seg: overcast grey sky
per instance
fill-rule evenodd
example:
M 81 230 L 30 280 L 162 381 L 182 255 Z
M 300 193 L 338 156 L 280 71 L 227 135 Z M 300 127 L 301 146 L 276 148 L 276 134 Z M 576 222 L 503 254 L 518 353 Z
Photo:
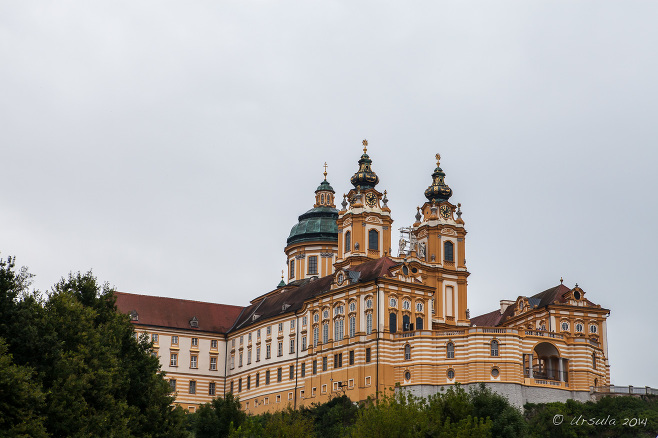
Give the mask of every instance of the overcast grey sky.
M 656 268 L 658 96 L 658 4 L 654 1 L 457 1 L 373 2 L 207 1 L 23 2 L 0 0 L 0 176 L 0 256 L 14 255 L 36 275 L 34 286 L 44 291 L 69 271 L 89 270 L 121 291 L 243 305 L 277 285 L 285 260 L 282 248 L 298 215 L 310 208 L 326 160 L 329 180 L 339 195 L 346 192 L 366 137 L 381 191 L 387 189 L 396 228 L 412 224 L 439 151 L 455 203 L 461 202 L 467 229 L 467 257 L 471 316 L 497 309 L 499 300 L 530 295 L 558 284 L 561 275 L 569 286 L 579 283 L 591 300 L 611 310 L 608 329 L 612 380 L 614 384 L 658 387 Z

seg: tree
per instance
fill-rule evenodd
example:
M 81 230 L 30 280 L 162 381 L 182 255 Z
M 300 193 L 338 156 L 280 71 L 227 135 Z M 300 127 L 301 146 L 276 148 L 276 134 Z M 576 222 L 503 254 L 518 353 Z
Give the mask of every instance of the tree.
M 0 337 L 0 437 L 32 437 L 39 438 L 48 436 L 43 422 L 43 418 L 38 414 L 43 405 L 44 396 L 39 385 L 32 380 L 33 374 L 29 368 L 19 366 L 12 363 L 12 356 L 7 351 L 7 343 Z
M 246 419 L 246 415 L 241 409 L 239 398 L 234 396 L 230 391 L 225 398 L 218 397 L 214 399 L 209 403 L 201 405 L 195 414 L 193 414 L 192 427 L 196 438 L 204 438 L 225 437 L 229 436 L 231 428 L 236 429 L 240 427 Z
M 104 436 L 185 437 L 185 415 L 181 407 L 172 407 L 173 399 L 169 386 L 159 371 L 159 360 L 151 355 L 151 347 L 146 339 L 137 340 L 128 316 L 117 313 L 113 291 L 107 284 L 100 287 L 91 272 L 84 274 L 73 274 L 57 283 L 45 298 L 37 292 L 27 293 L 30 275 L 24 269 L 16 273 L 14 267 L 14 259 L 0 262 L 0 336 L 7 340 L 9 354 L 13 355 L 13 364 L 32 376 L 33 387 L 29 390 L 38 398 L 39 393 L 45 394 L 43 402 L 34 404 L 48 434 L 55 436 Z

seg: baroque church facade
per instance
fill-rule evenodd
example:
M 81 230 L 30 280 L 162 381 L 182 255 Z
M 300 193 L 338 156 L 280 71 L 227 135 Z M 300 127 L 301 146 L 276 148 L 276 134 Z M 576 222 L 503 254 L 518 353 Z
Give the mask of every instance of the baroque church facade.
M 560 284 L 539 292 L 500 301 L 500 308 L 472 318 L 467 309 L 466 229 L 460 206 L 451 203 L 452 190 L 447 184 L 437 156 L 437 163 L 413 225 L 400 229 L 401 237 L 393 253 L 391 234 L 393 221 L 386 194 L 377 190 L 378 181 L 365 141 L 357 172 L 350 178 L 352 187 L 339 205 L 326 175 L 316 190 L 314 207 L 301 215 L 291 231 L 285 249 L 288 282 L 282 279 L 277 288 L 259 296 L 244 307 L 116 292 L 118 309 L 129 315 L 137 333 L 146 333 L 176 394 L 176 402 L 189 410 L 231 391 L 240 398 L 244 409 L 251 414 L 328 401 L 332 396 L 346 394 L 355 402 L 397 386 L 424 397 L 458 382 L 466 387 L 483 382 L 518 406 L 528 402 L 564 401 L 569 398 L 588 400 L 590 387 L 610 384 L 606 331 L 607 310 L 587 299 L 585 290 Z

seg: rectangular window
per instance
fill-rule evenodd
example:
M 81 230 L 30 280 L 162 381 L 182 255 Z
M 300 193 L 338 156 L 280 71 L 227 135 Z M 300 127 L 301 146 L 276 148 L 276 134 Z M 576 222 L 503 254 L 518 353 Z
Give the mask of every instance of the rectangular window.
M 266 335 L 271 335 L 271 326 L 268 326 L 266 329 Z
M 216 391 L 216 386 L 215 382 L 210 382 L 209 385 L 209 395 L 214 396 Z
M 172 345 L 177 345 L 178 343 L 178 336 L 173 336 L 172 335 L 171 340 Z
M 159 335 L 157 334 L 153 334 L 152 333 L 151 338 L 152 343 L 157 344 L 159 340 Z
M 218 348 L 218 344 L 217 340 L 211 340 L 211 349 L 216 349 Z
M 270 359 L 271 357 L 271 346 L 272 345 L 268 344 L 266 346 L 266 359 Z
M 290 263 L 289 272 L 289 276 L 290 278 L 294 278 L 295 276 L 295 260 L 291 258 Z
M 283 323 L 279 323 L 278 326 L 278 332 L 282 332 L 283 330 Z
M 319 340 L 319 328 L 317 325 L 313 327 L 313 346 L 316 347 L 317 347 Z
M 210 360 L 210 370 L 214 371 L 217 370 L 217 358 L 215 357 L 211 357 Z
M 290 321 L 290 330 L 294 330 L 295 326 L 295 321 L 294 319 Z
M 235 339 L 233 339 L 232 338 L 231 343 L 232 348 L 235 348 Z
M 339 368 L 338 361 L 338 354 L 334 354 L 334 369 Z
M 242 388 L 242 378 L 239 378 L 238 383 L 238 392 L 241 392 Z
M 306 326 L 307 324 L 307 316 L 303 316 L 302 319 L 302 326 Z
M 318 273 L 317 268 L 317 256 L 309 256 L 308 259 L 308 274 L 316 274 Z
M 289 368 L 289 379 L 292 380 L 294 379 L 294 365 L 290 365 Z
M 281 399 L 281 397 L 282 396 L 278 395 L 276 397 L 276 403 L 280 403 Z
M 265 383 L 266 385 L 270 383 L 270 370 L 266 370 L 265 379 Z
M 244 335 L 240 336 L 240 345 L 243 345 L 243 340 L 244 336 L 242 336 Z
M 242 367 L 243 363 L 243 354 L 241 351 L 239 354 L 239 362 L 238 366 L 241 367 Z
M 283 342 L 278 342 L 278 355 L 279 357 L 283 355 Z
M 301 371 L 301 376 L 302 378 L 305 377 L 305 364 L 303 361 L 301 364 L 301 368 L 300 373 Z
M 321 388 L 321 392 L 324 393 L 328 392 L 327 391 L 327 385 L 325 384 L 323 384 Z
M 302 340 L 301 350 L 304 351 L 307 349 L 307 337 L 303 335 Z
M 258 389 L 259 386 L 259 373 L 256 373 L 256 375 L 255 384 Z
M 366 348 L 365 353 L 365 362 L 368 363 L 371 361 L 371 350 L 370 348 Z
M 369 376 L 368 375 L 365 379 L 365 385 L 367 386 L 371 385 L 371 377 Z
M 290 339 L 290 348 L 289 353 L 292 354 L 295 352 L 295 341 L 294 339 Z
M 323 344 L 327 344 L 328 343 L 329 335 L 329 327 L 328 323 L 324 323 L 323 326 Z
M 248 336 L 248 340 L 249 342 L 252 341 L 252 333 L 249 333 Z
M 230 392 L 233 393 L 234 391 L 234 381 L 231 381 L 230 384 Z
M 171 353 L 170 360 L 170 366 L 172 367 L 176 367 L 177 365 L 177 354 L 175 353 Z
M 261 329 L 258 329 L 257 332 L 257 338 L 260 338 L 261 336 Z
M 327 371 L 328 367 L 328 360 L 327 356 L 324 356 L 322 359 L 322 371 Z
M 335 321 L 335 332 L 334 339 L 335 341 L 339 341 L 343 340 L 344 336 L 344 319 L 340 319 Z
M 176 391 L 176 379 L 170 379 L 169 382 L 171 391 L 174 392 Z
M 193 347 L 197 347 L 198 345 L 198 338 L 193 337 L 192 339 L 191 337 L 191 343 Z
M 189 384 L 189 394 L 195 394 L 196 392 L 196 381 L 190 381 Z
M 251 349 L 249 349 L 247 353 L 247 365 L 251 364 Z
M 349 365 L 354 365 L 354 359 L 355 355 L 354 350 L 350 350 L 352 351 L 349 351 Z
M 312 374 L 315 375 L 317 374 L 317 360 L 313 360 L 312 365 Z
M 372 313 L 368 313 L 366 316 L 366 334 L 368 335 L 372 334 Z
M 260 348 L 262 347 L 258 346 L 256 349 L 256 362 L 259 362 L 260 360 Z
M 247 388 L 245 389 L 249 390 L 250 388 L 250 376 L 247 376 L 246 381 Z
M 194 368 L 192 369 L 198 368 L 197 363 L 198 363 L 197 358 L 199 358 L 195 355 L 191 355 L 190 358 L 190 368 Z
M 356 328 L 356 317 L 354 316 L 350 316 L 349 319 L 349 337 L 351 338 L 355 336 Z
M 230 362 L 230 369 L 234 369 L 235 365 L 235 356 L 233 355 L 231 355 Z
M 277 370 L 277 382 L 281 382 L 282 380 L 282 367 L 279 367 Z

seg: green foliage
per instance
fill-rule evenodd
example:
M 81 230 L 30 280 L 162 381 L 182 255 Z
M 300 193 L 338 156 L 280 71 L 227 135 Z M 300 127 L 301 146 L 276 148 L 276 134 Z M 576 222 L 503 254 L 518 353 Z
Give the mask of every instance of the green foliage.
M 597 402 L 589 402 L 583 403 L 571 400 L 565 403 L 527 404 L 525 409 L 531 437 L 553 437 L 557 438 L 570 437 L 655 437 L 658 433 L 658 399 L 654 397 L 646 398 L 640 398 L 628 396 L 619 396 L 615 397 L 604 397 Z M 562 420 L 561 424 L 555 426 L 553 422 L 556 417 Z M 646 424 L 639 424 L 631 419 L 641 419 Z M 629 420 L 625 425 L 624 419 Z
M 13 364 L 11 355 L 7 353 L 7 343 L 0 337 L 0 437 L 33 437 L 38 438 L 47 436 L 42 417 L 38 415 L 38 410 L 43 407 L 44 396 L 39 385 L 32 381 L 32 373 L 30 369 Z
M 481 383 L 477 389 L 474 389 L 469 392 L 469 398 L 473 408 L 473 416 L 481 418 L 489 418 L 492 422 L 491 432 L 493 437 L 507 437 L 511 438 L 527 436 L 527 424 L 521 411 L 509 403 L 508 399 L 501 395 L 494 392 Z
M 230 391 L 225 398 L 218 397 L 214 399 L 209 403 L 201 405 L 195 414 L 190 414 L 191 419 L 192 429 L 196 438 L 204 438 L 225 437 L 229 436 L 231 428 L 239 428 L 244 422 L 247 416 L 241 409 L 239 398 L 234 396 Z
M 49 435 L 73 437 L 137 436 L 148 437 L 185 437 L 185 414 L 181 408 L 172 407 L 173 398 L 168 384 L 159 372 L 160 368 L 158 359 L 152 356 L 149 343 L 145 339 L 137 340 L 128 317 L 117 312 L 113 292 L 107 284 L 100 288 L 91 272 L 73 274 L 57 283 L 46 297 L 27 291 L 30 276 L 25 269 L 15 273 L 13 258 L 0 263 L 0 336 L 7 341 L 7 353 L 3 358 L 3 373 L 21 372 L 23 377 L 28 375 L 30 387 L 26 392 L 36 398 L 30 407 Z M 7 414 L 4 409 L 1 413 L 3 420 Z M 13 356 L 13 364 L 6 361 Z
M 302 408 L 300 409 L 304 415 L 312 419 L 316 435 L 323 438 L 331 438 L 345 435 L 354 423 L 358 412 L 358 405 L 354 404 L 347 395 L 333 398 L 326 403 L 320 404 L 313 404 L 311 408 Z

